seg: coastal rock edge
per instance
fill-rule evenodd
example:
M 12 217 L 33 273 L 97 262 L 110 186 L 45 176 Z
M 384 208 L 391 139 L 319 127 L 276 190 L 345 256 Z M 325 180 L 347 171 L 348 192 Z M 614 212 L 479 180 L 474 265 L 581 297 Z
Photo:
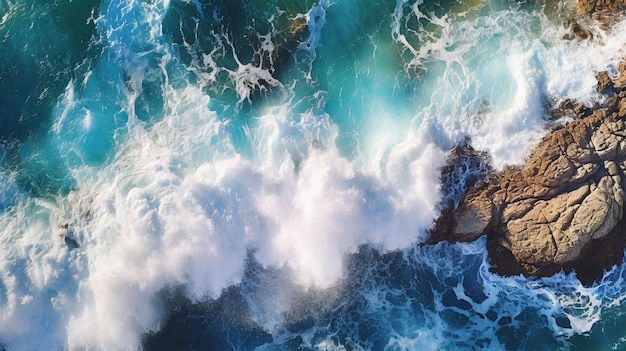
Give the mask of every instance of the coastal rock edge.
M 454 210 L 444 214 L 431 234 L 432 241 L 472 241 L 484 234 L 488 236 L 487 247 L 494 271 L 504 275 L 548 276 L 558 272 L 576 270 L 578 278 L 585 284 L 590 284 L 602 276 L 604 269 L 621 262 L 626 241 L 626 227 L 624 221 L 624 205 L 626 194 L 626 107 L 626 90 L 616 95 L 619 99 L 614 105 L 599 109 L 548 134 L 533 151 L 524 166 L 507 168 L 479 186 L 470 188 Z
M 441 241 L 461 242 L 472 241 L 483 235 L 487 234 L 487 248 L 493 271 L 502 275 L 549 276 L 562 271 L 569 272 L 574 270 L 582 284 L 589 285 L 602 278 L 604 270 L 622 262 L 626 239 L 625 206 L 626 192 L 626 63 L 619 65 L 620 76 L 611 81 L 606 71 L 598 74 L 598 90 L 610 95 L 604 105 L 591 110 L 567 100 L 559 107 L 576 118 L 564 126 L 553 130 L 540 141 L 523 166 L 506 168 L 477 187 L 471 187 L 456 206 L 443 212 L 431 233 L 430 243 Z M 624 2 L 580 1 L 579 7 L 590 13 L 604 7 L 617 11 L 624 10 Z

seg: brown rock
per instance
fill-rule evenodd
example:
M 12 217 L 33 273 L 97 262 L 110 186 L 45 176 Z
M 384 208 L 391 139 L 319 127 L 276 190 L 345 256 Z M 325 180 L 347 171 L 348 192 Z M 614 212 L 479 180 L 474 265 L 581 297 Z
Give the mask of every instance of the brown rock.
M 610 32 L 613 24 L 617 15 L 625 14 L 626 6 L 626 0 L 578 0 L 577 5 L 579 11 L 593 18 L 602 30 Z M 585 39 L 588 38 L 587 30 L 581 27 L 580 32 L 581 33 L 580 37 Z M 565 39 L 573 39 L 573 36 L 570 34 L 565 36 Z
M 615 14 L 610 12 L 604 11 L 599 11 L 601 12 L 597 12 L 593 13 L 591 17 L 597 22 L 600 28 L 601 29 L 606 32 L 611 32 L 612 30 L 612 26 L 615 20 L 615 18 L 614 20 Z
M 472 241 L 478 238 L 482 233 L 483 228 L 490 222 L 492 215 L 491 202 L 489 198 L 491 192 L 487 191 L 480 193 L 476 193 L 477 198 L 462 204 L 460 209 L 464 211 L 462 215 L 452 218 L 453 210 L 458 208 L 459 202 L 469 187 L 477 186 L 483 184 L 493 172 L 489 165 L 489 158 L 486 153 L 473 149 L 467 139 L 463 145 L 452 148 L 447 164 L 441 169 L 441 180 L 444 192 L 447 196 L 439 203 L 442 208 L 442 215 L 435 225 L 439 228 L 436 232 L 442 236 L 433 235 L 430 239 L 431 243 L 442 241 Z
M 577 4 L 580 11 L 584 13 L 591 14 L 598 12 L 607 12 L 616 14 L 622 12 L 626 9 L 626 0 L 578 0 Z
M 608 74 L 608 72 L 604 71 L 596 73 L 596 77 L 598 84 L 597 91 L 602 94 L 604 94 L 610 91 L 613 87 L 613 83 L 610 78 Z
M 596 110 L 588 116 L 573 121 L 564 127 L 547 135 L 533 151 L 523 167 L 508 167 L 486 184 L 469 190 L 456 209 L 447 213 L 446 225 L 437 225 L 432 237 L 453 241 L 473 240 L 486 232 L 488 236 L 487 246 L 494 271 L 505 275 L 516 274 L 547 276 L 563 270 L 567 271 L 576 270 L 582 282 L 588 284 L 601 277 L 603 270 L 622 260 L 626 232 L 624 219 L 626 152 L 626 122 L 622 110 L 626 111 L 626 101 L 617 95 L 619 108 L 612 112 L 605 108 Z
M 467 242 L 475 240 L 482 235 L 485 229 L 489 227 L 495 214 L 494 213 L 495 208 L 491 200 L 491 196 L 493 196 L 493 188 L 485 188 L 484 191 L 470 194 L 466 201 L 462 202 L 455 212 L 453 219 L 454 223 L 448 238 L 457 241 Z
M 619 73 L 620 71 L 620 75 L 615 79 L 614 84 L 615 89 L 622 90 L 626 89 L 626 61 L 622 61 L 619 65 L 618 68 Z
M 581 12 L 590 14 L 594 12 L 595 11 L 596 3 L 597 0 L 579 0 L 577 4 L 578 4 L 578 7 Z
M 581 118 L 586 116 L 591 113 L 587 107 L 581 102 L 577 102 L 570 99 L 566 98 L 557 103 L 555 107 L 548 111 L 552 120 L 556 120 L 564 117 Z
M 570 30 L 571 34 L 565 36 L 564 39 L 566 39 L 571 40 L 576 38 L 577 37 L 581 39 L 593 39 L 593 33 L 589 30 L 585 28 L 577 22 L 573 21 L 575 22 L 570 23 Z
M 617 104 L 617 113 L 619 117 L 623 117 L 626 116 L 626 96 L 620 98 L 618 103 Z M 625 94 L 623 95 L 626 95 L 626 92 L 624 92 Z

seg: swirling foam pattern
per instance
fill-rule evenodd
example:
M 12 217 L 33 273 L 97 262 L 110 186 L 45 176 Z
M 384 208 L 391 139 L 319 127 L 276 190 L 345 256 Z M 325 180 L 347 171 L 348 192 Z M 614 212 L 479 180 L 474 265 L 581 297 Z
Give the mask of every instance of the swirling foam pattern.
M 0 343 L 8 350 L 111 350 L 160 349 L 269 350 L 616 349 L 624 348 L 624 267 L 616 267 L 596 286 L 584 289 L 573 276 L 558 275 L 547 279 L 504 278 L 491 274 L 483 243 L 422 246 L 444 196 L 439 171 L 452 147 L 470 137 L 475 148 L 489 152 L 495 168 L 521 162 L 546 130 L 545 103 L 568 96 L 591 105 L 605 98 L 596 92 L 594 70 L 614 70 L 626 46 L 626 23 L 618 23 L 611 33 L 598 32 L 594 41 L 563 41 L 563 22 L 573 2 L 369 0 L 286 1 L 136 0 L 71 1 L 0 0 L 0 316 Z

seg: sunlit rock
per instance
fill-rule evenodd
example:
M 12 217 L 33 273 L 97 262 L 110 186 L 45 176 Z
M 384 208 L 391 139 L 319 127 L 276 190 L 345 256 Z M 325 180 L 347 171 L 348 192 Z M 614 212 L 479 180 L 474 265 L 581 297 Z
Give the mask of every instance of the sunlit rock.
M 588 285 L 601 277 L 604 270 L 622 261 L 626 235 L 624 216 L 626 153 L 626 93 L 618 82 L 624 74 L 613 81 L 599 83 L 599 90 L 606 90 L 612 85 L 615 92 L 604 105 L 545 136 L 533 151 L 523 166 L 507 168 L 481 185 L 468 190 L 455 209 L 444 212 L 432 235 L 433 241 L 471 241 L 483 234 L 488 234 L 488 249 L 494 271 L 506 275 L 548 276 L 558 272 L 576 270 L 579 279 Z M 619 68 L 624 73 L 624 64 Z M 598 74 L 602 78 L 609 75 Z

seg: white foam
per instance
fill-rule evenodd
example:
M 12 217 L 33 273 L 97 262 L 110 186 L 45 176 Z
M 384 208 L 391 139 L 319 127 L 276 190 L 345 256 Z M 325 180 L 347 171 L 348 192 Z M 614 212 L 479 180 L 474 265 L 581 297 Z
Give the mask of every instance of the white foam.
M 307 25 L 310 35 L 308 39 L 299 45 L 299 49 L 307 51 L 314 57 L 316 49 L 321 44 L 321 32 L 326 22 L 326 13 L 327 9 L 339 0 L 320 0 L 318 3 L 313 5 L 306 15 L 307 21 Z
M 234 57 L 238 65 L 238 69 L 235 71 L 229 71 L 231 78 L 235 85 L 235 90 L 238 94 L 240 103 L 246 100 L 250 101 L 251 95 L 256 91 L 264 92 L 271 88 L 277 88 L 282 87 L 282 84 L 272 76 L 269 70 L 254 65 L 249 63 L 243 64 L 240 62 L 236 55 Z
M 250 132 L 250 138 L 258 143 L 256 163 L 249 162 L 234 153 L 224 127 L 215 113 L 207 109 L 208 99 L 199 89 L 191 87 L 182 90 L 171 90 L 168 98 L 170 109 L 165 118 L 150 128 L 138 123 L 134 124 L 113 163 L 101 171 L 78 169 L 74 173 L 79 185 L 75 199 L 89 198 L 89 218 L 73 218 L 73 234 L 80 243 L 85 265 L 76 297 L 76 309 L 68 324 L 68 342 L 71 347 L 105 345 L 116 350 L 139 344 L 140 334 L 159 328 L 161 315 L 152 296 L 167 286 L 184 284 L 192 297 L 218 297 L 223 289 L 241 281 L 248 251 L 252 250 L 260 263 L 270 267 L 287 267 L 296 282 L 303 287 L 328 288 L 343 276 L 343 258 L 366 242 L 385 250 L 403 248 L 420 239 L 436 214 L 434 205 L 439 197 L 437 162 L 443 162 L 443 152 L 429 144 L 427 136 L 407 135 L 407 140 L 390 150 L 385 168 L 374 172 L 339 155 L 333 143 L 336 131 L 325 115 L 318 116 L 310 111 L 291 117 L 282 108 L 261 118 Z M 73 217 L 82 211 L 72 211 Z
M 539 11 L 527 12 L 510 9 L 495 11 L 487 16 L 469 16 L 467 12 L 449 14 L 439 18 L 432 14 L 422 14 L 420 1 L 411 4 L 398 0 L 394 14 L 392 26 L 394 37 L 411 54 L 405 65 L 408 73 L 415 69 L 422 72 L 422 79 L 433 87 L 431 103 L 423 112 L 418 110 L 416 121 L 430 120 L 436 124 L 441 137 L 436 141 L 444 150 L 469 135 L 474 146 L 491 154 L 494 165 L 498 170 L 508 164 L 520 164 L 545 132 L 546 117 L 545 106 L 552 99 L 556 100 L 566 97 L 582 101 L 590 107 L 603 98 L 596 92 L 595 72 L 608 69 L 614 71 L 616 64 L 624 55 L 625 36 L 618 30 L 625 24 L 619 23 L 613 33 L 596 32 L 597 37 L 591 41 L 574 40 L 568 41 L 562 40 L 567 28 L 552 23 Z M 412 17 L 430 25 L 431 30 L 410 28 L 406 25 Z
M 68 266 L 69 255 L 60 238 L 51 234 L 49 219 L 50 214 L 49 205 L 40 201 L 29 200 L 17 193 L 11 208 L 3 212 L 0 216 L 2 244 L 0 248 L 2 255 L 0 266 L 3 272 L 0 278 L 0 303 L 3 307 L 0 313 L 0 338 L 8 347 L 16 349 L 45 349 L 53 345 L 62 345 L 66 319 L 73 309 L 72 299 L 75 295 L 75 284 L 72 280 L 72 273 L 76 271 Z M 37 338 L 32 337 L 33 330 L 37 333 Z
M 166 286 L 185 284 L 192 295 L 217 297 L 224 287 L 237 283 L 241 276 L 250 239 L 246 230 L 246 219 L 239 214 L 237 205 L 245 194 L 246 187 L 253 185 L 254 173 L 248 163 L 237 157 L 219 161 L 219 147 L 206 155 L 204 150 L 217 136 L 221 124 L 214 113 L 208 110 L 206 97 L 199 90 L 187 89 L 177 93 L 175 107 L 167 117 L 150 130 L 144 130 L 140 125 L 132 131 L 128 142 L 118 153 L 116 161 L 99 174 L 96 183 L 91 183 L 92 176 L 81 187 L 81 197 L 93 196 L 89 220 L 75 228 L 89 262 L 88 275 L 81 283 L 79 297 L 83 310 L 69 321 L 69 345 L 97 347 L 108 345 L 114 349 L 132 348 L 139 344 L 141 333 L 158 329 L 161 314 L 151 297 Z M 214 156 L 218 157 L 212 164 L 198 165 L 195 156 L 201 161 Z M 238 175 L 245 184 L 236 182 Z
M 0 254 L 1 282 L 0 339 L 11 349 L 66 348 L 73 349 L 137 349 L 144 333 L 160 329 L 164 314 L 155 295 L 163 289 L 184 284 L 191 298 L 218 298 L 224 289 L 241 282 L 250 255 L 269 270 L 278 270 L 291 278 L 284 290 L 328 289 L 345 277 L 345 257 L 367 243 L 384 252 L 408 247 L 423 240 L 438 213 L 436 206 L 440 199 L 439 170 L 453 144 L 469 134 L 478 148 L 490 151 L 496 166 L 520 162 L 543 132 L 543 95 L 574 95 L 592 102 L 596 98 L 587 69 L 615 65 L 614 56 L 600 63 L 590 60 L 577 68 L 574 58 L 604 47 L 593 44 L 544 44 L 545 38 L 528 38 L 524 30 L 485 61 L 501 72 L 514 97 L 509 100 L 489 90 L 488 75 L 465 61 L 485 52 L 464 44 L 484 25 L 491 36 L 510 14 L 497 14 L 473 27 L 454 28 L 450 17 L 430 18 L 441 30 L 430 43 L 408 50 L 417 57 L 411 65 L 440 61 L 444 63 L 441 74 L 424 75 L 423 80 L 432 82 L 433 96 L 416 109 L 412 123 L 396 127 L 369 128 L 372 134 L 353 159 L 342 155 L 335 142 L 339 132 L 331 117 L 317 108 L 299 112 L 288 102 L 268 110 L 250 122 L 246 132 L 253 150 L 251 160 L 239 155 L 229 133 L 229 123 L 209 109 L 210 99 L 199 87 L 170 72 L 177 63 L 157 28 L 167 2 L 153 6 L 138 5 L 146 18 L 140 38 L 158 43 L 147 51 L 158 56 L 164 80 L 164 118 L 142 124 L 128 107 L 129 121 L 118 135 L 112 157 L 102 167 L 70 166 L 77 185 L 71 195 L 45 202 L 22 196 L 10 176 L 0 179 L 6 186 L 0 190 L 0 204 L 9 210 L 0 214 Z M 578 297 L 554 295 L 547 315 L 566 314 L 575 333 L 585 333 L 595 324 L 597 300 L 586 291 Z M 514 283 L 526 287 L 522 279 L 494 277 L 483 268 L 487 300 L 472 305 L 475 312 L 483 313 L 503 303 L 511 317 L 519 314 L 528 295 L 500 302 Z M 233 74 L 241 104 L 262 81 L 287 90 L 260 68 L 241 63 Z M 398 347 L 433 346 L 444 337 L 442 322 L 432 315 L 435 332 L 423 327 L 414 338 L 395 334 L 390 343 Z M 123 49 L 116 58 L 130 74 L 131 86 L 140 87 L 150 64 L 146 57 Z M 286 291 L 283 300 L 253 311 L 255 320 L 267 329 L 276 329 L 289 309 Z M 335 2 L 323 0 L 308 12 L 312 50 L 319 44 L 325 12 Z M 114 13 L 100 21 L 113 48 L 137 41 L 131 31 L 118 33 Z M 59 104 L 72 109 L 78 96 L 71 84 Z M 484 98 L 493 98 L 482 123 L 472 124 Z M 71 117 L 60 112 L 51 133 L 59 134 Z M 319 349 L 340 349 L 344 347 L 333 340 L 321 340 L 315 346 Z M 437 270 L 458 270 L 436 257 L 430 257 Z M 70 250 L 59 234 L 70 235 L 81 247 Z M 606 54 L 624 38 L 606 36 Z M 459 284 L 453 290 L 459 300 L 471 300 Z M 93 115 L 78 124 L 87 129 L 97 126 Z M 394 29 L 400 42 L 410 43 L 401 29 Z M 127 103 L 134 103 L 135 92 L 123 91 Z M 484 241 L 468 246 L 471 251 L 484 246 Z M 398 24 L 404 11 L 393 14 Z M 422 16 L 417 1 L 413 13 Z M 363 117 L 372 124 L 381 119 Z M 529 296 L 539 299 L 536 288 Z

